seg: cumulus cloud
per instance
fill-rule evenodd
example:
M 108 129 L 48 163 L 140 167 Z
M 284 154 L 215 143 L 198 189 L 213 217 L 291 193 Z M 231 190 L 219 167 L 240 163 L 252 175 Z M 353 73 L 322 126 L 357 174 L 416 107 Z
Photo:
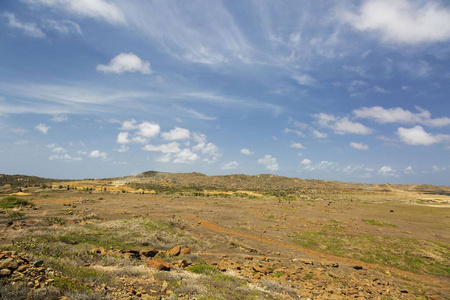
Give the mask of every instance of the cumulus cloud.
M 304 164 L 304 170 L 313 171 L 319 170 L 324 171 L 329 171 L 333 169 L 335 169 L 336 164 L 335 162 L 325 161 L 325 160 L 315 164 L 311 163 L 313 162 L 308 160 L 303 160 L 302 163 L 303 166 Z
M 239 165 L 239 163 L 235 161 L 234 161 L 227 163 L 222 166 L 222 169 L 225 170 L 230 170 L 237 169 Z
M 251 155 L 255 153 L 250 150 L 251 149 L 246 148 L 242 148 L 240 151 L 240 153 L 246 155 Z
M 305 147 L 300 143 L 296 143 L 294 142 L 292 143 L 291 144 L 291 148 L 302 149 Z
M 180 140 L 189 139 L 191 135 L 190 131 L 188 129 L 177 127 L 174 128 L 174 129 L 168 132 L 165 132 L 161 133 L 161 137 L 164 139 L 169 140 Z
M 365 2 L 360 6 L 358 14 L 348 11 L 341 12 L 340 16 L 343 21 L 350 24 L 356 29 L 360 31 L 370 31 L 378 33 L 383 41 L 388 42 L 410 44 L 418 44 L 426 42 L 438 42 L 450 39 L 450 9 L 435 1 L 418 1 L 396 0 L 370 0 Z
M 378 170 L 378 174 L 382 175 L 383 176 L 394 177 L 398 177 L 396 170 L 394 169 L 390 166 L 386 165 L 387 166 L 383 166 Z
M 24 0 L 31 5 L 42 5 L 47 6 L 67 12 L 73 14 L 81 16 L 104 20 L 110 23 L 116 24 L 125 23 L 125 19 L 123 14 L 119 8 L 114 4 L 109 1 L 103 0 L 33 0 Z
M 258 163 L 264 165 L 268 170 L 275 171 L 279 170 L 279 166 L 276 158 L 271 156 L 271 155 L 266 154 L 265 156 L 257 161 Z
M 6 12 L 2 15 L 8 19 L 8 26 L 22 31 L 24 34 L 35 38 L 45 38 L 45 33 L 34 23 L 24 23 L 18 20 L 14 14 L 7 12 Z
M 407 128 L 399 127 L 397 130 L 397 134 L 402 141 L 407 144 L 412 145 L 420 145 L 427 146 L 445 141 L 450 141 L 450 135 L 445 135 L 441 134 L 433 135 L 425 131 L 422 126 L 416 126 L 412 128 Z
M 108 65 L 97 65 L 97 71 L 108 73 L 112 73 L 121 74 L 125 72 L 139 72 L 143 74 L 151 74 L 150 64 L 148 61 L 144 61 L 136 55 L 132 53 L 121 53 L 112 59 Z
M 416 124 L 420 124 L 435 127 L 441 127 L 445 126 L 450 125 L 450 117 L 432 118 L 431 113 L 428 111 L 416 106 L 417 113 L 412 112 L 399 107 L 393 108 L 384 108 L 380 106 L 375 106 L 373 107 L 363 107 L 352 111 L 356 118 L 361 118 L 370 119 L 382 124 L 391 123 Z
M 372 133 L 371 129 L 360 123 L 351 121 L 346 117 L 340 118 L 330 114 L 320 113 L 314 115 L 319 125 L 325 128 L 331 129 L 337 134 L 353 134 L 366 135 Z
M 361 143 L 352 142 L 348 145 L 351 147 L 358 150 L 368 150 L 369 148 L 369 146 L 365 144 Z
M 152 138 L 157 136 L 160 132 L 160 127 L 158 124 L 154 123 L 146 122 L 141 122 L 137 127 L 138 130 L 137 133 L 139 135 L 146 138 Z
M 134 130 L 138 128 L 137 123 L 136 125 L 136 120 L 132 119 L 133 120 L 127 120 L 122 122 L 121 130 Z
M 412 166 L 409 166 L 404 169 L 404 173 L 408 175 L 412 175 L 417 174 L 413 169 Z
M 51 127 L 46 125 L 46 124 L 41 123 L 39 124 L 34 128 L 37 130 L 43 133 L 43 134 L 47 134 L 49 130 Z
M 322 139 L 322 138 L 326 138 L 329 136 L 325 133 L 321 132 L 317 130 L 313 130 L 313 133 L 314 137 Z
M 144 146 L 142 150 L 155 152 L 170 153 L 177 153 L 181 152 L 179 143 L 175 142 L 170 142 L 172 143 L 157 145 L 153 145 L 149 144 Z
M 106 152 L 102 152 L 98 150 L 92 150 L 94 151 L 90 152 L 88 156 L 91 158 L 100 158 L 104 160 L 105 160 L 109 157 L 108 156 Z
M 193 147 L 194 152 L 199 152 L 203 154 L 209 156 L 203 160 L 211 163 L 217 161 L 220 156 L 222 155 L 220 150 L 215 144 L 211 143 L 202 142 Z
M 188 163 L 193 162 L 199 159 L 199 156 L 195 153 L 194 153 L 189 149 L 184 149 L 178 153 L 174 155 L 174 159 L 173 162 L 176 163 Z
M 55 153 L 63 153 L 67 151 L 62 147 L 56 147 L 50 152 Z
M 306 166 L 312 164 L 312 161 L 309 159 L 306 158 L 302 160 L 301 163 L 301 164 Z
M 120 144 L 126 144 L 131 142 L 129 138 L 129 133 L 127 132 L 120 132 L 118 135 L 116 142 Z
M 52 119 L 53 122 L 64 122 L 68 121 L 68 116 L 66 115 L 54 115 Z

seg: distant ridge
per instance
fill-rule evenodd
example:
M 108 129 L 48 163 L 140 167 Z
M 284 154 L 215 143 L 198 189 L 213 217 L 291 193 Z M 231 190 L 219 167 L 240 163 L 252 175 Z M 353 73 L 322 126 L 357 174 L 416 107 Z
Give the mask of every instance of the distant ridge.
M 220 175 L 210 176 L 199 172 L 183 173 L 173 173 L 150 170 L 137 175 L 111 178 L 105 178 L 100 180 L 120 181 L 139 188 L 152 189 L 158 188 L 171 189 L 217 190 L 223 190 L 236 191 L 240 190 L 259 191 L 295 191 L 304 190 L 337 191 L 341 192 L 358 190 L 363 191 L 389 192 L 392 191 L 405 191 L 434 194 L 450 194 L 450 186 L 438 186 L 427 184 L 416 184 L 412 185 L 404 184 L 379 184 L 351 183 L 339 181 L 335 181 L 308 179 L 303 179 L 292 177 L 287 177 L 270 174 L 248 175 L 242 174 Z M 0 174 L 0 186 L 7 185 L 14 187 L 33 185 L 40 185 L 53 182 L 70 181 L 77 181 L 46 178 L 26 175 L 14 175 Z

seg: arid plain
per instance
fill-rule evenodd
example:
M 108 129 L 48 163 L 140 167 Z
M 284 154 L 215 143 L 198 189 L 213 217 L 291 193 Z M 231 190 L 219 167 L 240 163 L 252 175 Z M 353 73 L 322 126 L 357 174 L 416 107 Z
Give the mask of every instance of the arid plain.
M 448 299 L 450 295 L 450 188 L 425 185 L 374 185 L 297 179 L 268 175 L 249 176 L 245 175 L 207 176 L 199 173 L 179 174 L 148 172 L 139 175 L 121 178 L 71 181 L 59 181 L 34 177 L 1 175 L 0 200 L 0 299 Z

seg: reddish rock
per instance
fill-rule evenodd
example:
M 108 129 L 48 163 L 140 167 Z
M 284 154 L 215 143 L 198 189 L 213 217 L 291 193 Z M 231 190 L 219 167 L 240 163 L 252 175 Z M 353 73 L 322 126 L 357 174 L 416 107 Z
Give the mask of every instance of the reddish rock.
M 147 263 L 149 267 L 162 271 L 170 271 L 170 267 L 168 263 L 161 258 L 160 257 L 158 258 L 154 258 L 149 261 Z
M 190 248 L 182 248 L 180 251 L 180 255 L 186 255 L 191 253 L 191 252 Z
M 168 251 L 168 254 L 171 256 L 175 256 L 179 255 L 181 250 L 181 246 L 177 246 Z

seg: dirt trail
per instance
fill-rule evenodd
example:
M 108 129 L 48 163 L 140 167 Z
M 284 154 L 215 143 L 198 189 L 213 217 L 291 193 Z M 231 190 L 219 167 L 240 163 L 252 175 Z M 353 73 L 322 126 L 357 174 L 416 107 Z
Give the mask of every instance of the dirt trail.
M 288 248 L 302 252 L 311 256 L 322 262 L 328 263 L 337 262 L 341 265 L 352 266 L 362 266 L 363 268 L 370 269 L 373 271 L 377 271 L 381 269 L 388 271 L 393 275 L 400 278 L 406 278 L 410 281 L 425 282 L 428 284 L 449 290 L 449 282 L 448 280 L 425 275 L 419 275 L 392 267 L 384 266 L 376 264 L 368 263 L 353 259 L 346 258 L 312 250 L 295 245 L 255 235 L 244 233 L 221 227 L 204 219 L 192 215 L 176 214 L 170 214 L 154 213 L 149 215 L 157 217 L 175 217 L 197 221 L 206 228 L 215 232 L 252 239 L 262 243 Z

